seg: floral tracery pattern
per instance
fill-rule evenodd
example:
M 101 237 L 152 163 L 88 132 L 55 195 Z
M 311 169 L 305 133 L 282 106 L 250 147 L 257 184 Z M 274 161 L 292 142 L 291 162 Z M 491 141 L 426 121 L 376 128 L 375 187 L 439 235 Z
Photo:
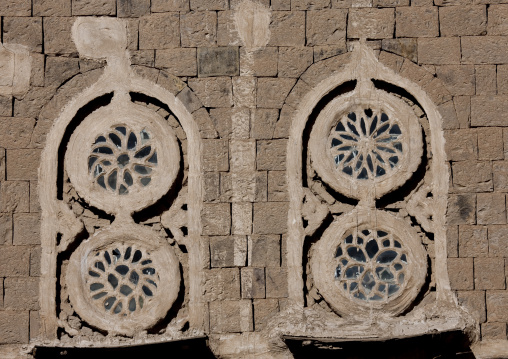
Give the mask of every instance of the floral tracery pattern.
M 337 169 L 349 176 L 359 180 L 375 179 L 387 175 L 398 163 L 403 151 L 403 146 L 401 140 L 402 132 L 396 120 L 390 118 L 387 114 L 380 110 L 359 109 L 342 117 L 330 134 L 331 153 Z

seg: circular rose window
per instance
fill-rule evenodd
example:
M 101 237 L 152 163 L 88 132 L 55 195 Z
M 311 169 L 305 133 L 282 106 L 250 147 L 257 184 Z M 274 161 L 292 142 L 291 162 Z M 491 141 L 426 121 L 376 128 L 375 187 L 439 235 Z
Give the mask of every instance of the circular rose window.
M 371 315 L 373 309 L 380 315 L 396 315 L 409 306 L 416 296 L 424 282 L 427 269 L 425 251 L 415 230 L 403 221 L 383 211 L 371 210 L 356 210 L 334 221 L 316 244 L 311 259 L 311 266 L 314 280 L 319 291 L 327 302 L 341 315 L 350 316 Z M 366 306 L 371 311 L 365 311 Z
M 119 106 L 110 105 L 94 112 L 79 125 L 71 137 L 65 159 L 65 167 L 69 177 L 77 192 L 93 206 L 113 214 L 129 214 L 153 204 L 168 191 L 176 178 L 179 169 L 181 154 L 175 135 L 164 119 L 156 113 L 144 107 L 128 102 Z
M 357 97 L 354 93 L 348 97 L 339 97 L 329 103 L 320 113 L 312 130 L 309 143 L 311 159 L 318 173 L 331 187 L 347 196 L 358 199 L 378 198 L 404 184 L 417 169 L 423 152 L 422 130 L 417 117 L 409 106 L 400 99 L 381 91 L 377 91 L 370 98 Z
M 71 303 L 80 317 L 92 325 L 108 331 L 129 335 L 137 331 L 147 329 L 163 318 L 176 300 L 180 286 L 180 274 L 178 262 L 172 248 L 149 229 L 133 225 L 123 225 L 99 232 L 90 239 L 82 243 L 70 258 L 66 276 L 68 291 Z

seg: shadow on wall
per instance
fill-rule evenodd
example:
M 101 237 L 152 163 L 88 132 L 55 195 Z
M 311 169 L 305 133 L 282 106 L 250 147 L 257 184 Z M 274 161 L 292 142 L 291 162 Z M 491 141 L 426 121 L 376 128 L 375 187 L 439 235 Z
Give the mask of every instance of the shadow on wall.
M 329 358 L 340 359 L 444 359 L 452 358 L 467 359 L 474 359 L 475 357 L 470 349 L 470 343 L 466 335 L 459 331 L 449 332 L 404 339 L 396 339 L 385 341 L 370 341 L 372 342 L 358 341 L 328 342 L 324 341 L 309 340 L 293 337 L 284 338 L 295 359 L 314 358 L 325 359 Z

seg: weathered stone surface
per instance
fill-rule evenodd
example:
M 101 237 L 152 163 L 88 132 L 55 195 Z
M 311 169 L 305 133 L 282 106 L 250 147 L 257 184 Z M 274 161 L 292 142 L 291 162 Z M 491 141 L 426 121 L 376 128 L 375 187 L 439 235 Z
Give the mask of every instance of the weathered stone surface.
M 203 174 L 203 186 L 204 202 L 215 202 L 219 200 L 220 194 L 220 179 L 219 181 L 220 176 L 218 172 L 207 172 Z
M 491 226 L 488 226 L 489 255 L 491 258 L 496 256 L 501 257 L 508 257 L 508 226 L 504 225 L 495 225 Z
M 453 64 L 459 64 L 461 60 L 461 43 L 459 37 L 444 37 L 440 38 L 424 38 L 418 39 L 418 59 L 419 63 L 424 64 L 444 65 Z
M 257 142 L 257 170 L 286 170 L 286 162 L 287 140 L 281 139 L 279 140 L 262 140 Z
M 476 5 L 474 6 L 463 6 L 443 7 L 439 8 L 439 15 L 441 36 L 456 36 L 479 35 L 486 35 L 487 23 L 486 5 Z
M 272 9 L 276 11 L 287 10 L 291 10 L 291 1 L 289 0 L 274 0 L 270 2 L 271 4 Z
M 494 322 L 490 322 L 481 324 L 481 330 L 482 340 L 506 340 L 507 336 L 507 327 L 506 323 Z
M 476 220 L 476 194 L 459 194 L 457 195 L 449 195 L 448 206 L 446 217 L 448 224 L 475 224 Z
M 508 126 L 508 119 L 503 115 L 508 109 L 508 96 L 502 95 L 495 96 L 477 96 L 471 97 L 471 126 Z
M 47 54 L 71 54 L 77 52 L 75 45 L 71 37 L 71 28 L 75 19 L 71 17 L 46 17 L 43 22 L 44 30 L 44 52 Z
M 45 82 L 45 86 L 58 86 L 70 78 L 79 73 L 79 60 L 75 58 L 57 57 L 46 57 Z
M 486 295 L 487 313 L 487 317 L 489 321 L 498 322 L 508 322 L 508 292 L 504 291 L 487 291 Z
M 252 304 L 250 300 L 240 300 L 238 301 L 215 301 L 210 303 L 210 331 L 213 333 L 230 333 L 246 331 L 253 331 L 253 315 Z
M 496 79 L 497 75 L 496 70 L 496 65 L 475 65 L 476 83 L 476 95 L 496 95 Z
M 116 0 L 72 0 L 72 16 L 97 15 L 116 15 Z
M 462 59 L 463 63 L 484 64 L 500 64 L 507 63 L 508 53 L 508 38 L 501 36 L 465 36 L 461 38 L 461 43 Z
M 459 227 L 459 257 L 488 257 L 488 250 L 487 227 L 483 226 L 461 225 Z
M 41 207 L 40 207 L 38 191 L 37 185 L 37 181 L 30 181 L 30 194 L 29 192 L 30 198 L 30 212 L 35 213 L 41 212 Z
M 460 128 L 468 128 L 470 125 L 471 115 L 471 111 L 470 96 L 456 96 L 453 100 L 454 105 L 456 110 L 457 120 Z
M 278 119 L 279 114 L 276 109 L 266 109 L 258 108 L 253 110 L 251 120 L 251 137 L 257 139 L 271 139 L 273 138 L 275 126 Z
M 190 0 L 190 9 L 194 11 L 211 10 L 228 10 L 229 4 L 228 0 Z
M 435 37 L 439 36 L 438 7 L 418 7 L 412 6 L 410 7 L 398 7 L 396 10 L 396 37 Z
M 487 320 L 486 316 L 485 291 L 458 291 L 457 296 L 458 304 L 465 307 L 468 311 L 478 323 L 482 323 Z
M 33 0 L 33 16 L 71 16 L 71 0 Z
M 249 266 L 260 267 L 276 267 L 280 266 L 280 235 L 254 235 L 249 237 L 248 245 L 249 253 L 248 258 Z
M 40 217 L 38 213 L 19 213 L 14 215 L 14 239 L 13 241 L 14 245 L 29 245 L 40 244 Z
M 473 258 L 449 258 L 447 262 L 448 262 L 448 271 L 450 282 L 451 288 L 454 290 L 470 290 L 474 289 L 473 264 Z
M 190 12 L 186 14 L 182 14 L 180 19 L 181 23 L 180 25 L 181 31 L 181 43 L 182 47 L 206 47 L 215 45 L 217 38 L 217 13 L 214 11 L 201 11 L 199 12 Z
M 287 269 L 283 267 L 267 267 L 266 270 L 266 298 L 284 298 L 288 297 L 288 290 L 287 273 Z
M 293 77 L 298 78 L 313 62 L 313 52 L 311 48 L 307 47 L 298 48 L 288 47 L 280 47 L 278 57 L 278 69 L 279 77 Z
M 5 163 L 6 155 L 6 150 L 2 148 L 0 148 L 0 180 L 2 180 L 2 181 L 6 179 L 6 167 Z
M 139 65 L 151 67 L 154 67 L 155 63 L 155 50 L 149 50 L 140 50 L 132 51 L 131 54 L 131 64 L 134 65 Z M 163 51 L 165 50 L 160 50 Z
M 282 108 L 283 103 L 295 83 L 295 79 L 289 78 L 258 78 L 257 99 L 257 103 L 259 107 L 266 108 Z
M 277 299 L 256 299 L 253 301 L 254 311 L 254 323 L 255 331 L 262 331 L 273 316 L 276 316 L 279 311 L 279 305 Z
M 282 234 L 287 232 L 287 222 L 288 202 L 260 202 L 254 204 L 254 212 L 253 233 L 258 234 Z
M 503 132 L 501 128 L 480 128 L 477 130 L 478 136 L 478 160 L 500 160 L 504 158 L 503 139 Z
M 506 224 L 506 214 L 505 197 L 504 193 L 477 193 L 477 224 Z
M 505 289 L 505 275 L 504 271 L 499 269 L 504 268 L 504 258 L 474 258 L 474 267 L 475 289 Z
M 281 201 L 289 201 L 289 197 L 287 185 L 287 175 L 285 171 L 268 171 L 268 201 L 274 202 Z
M 405 57 L 414 62 L 417 62 L 418 58 L 417 53 L 417 40 L 409 38 L 403 38 L 399 39 L 382 39 L 381 49 Z M 402 64 L 401 59 L 396 59 L 397 65 L 396 69 L 392 67 L 396 72 L 400 71 Z M 380 62 L 383 62 L 383 55 L 387 55 L 383 51 L 380 55 Z
M 471 65 L 446 65 L 444 66 L 437 66 L 436 71 L 437 77 L 442 80 L 446 88 L 454 95 L 475 95 L 475 68 Z
M 232 79 L 234 100 L 234 106 L 238 108 L 250 108 L 252 109 L 256 107 L 256 78 L 249 76 L 237 76 Z M 232 119 L 234 124 L 233 126 L 234 138 L 248 138 L 249 130 L 250 114 L 243 112 L 241 117 L 233 117 Z
M 487 35 L 508 35 L 508 4 L 490 4 L 488 8 L 488 14 Z
M 260 268 L 242 267 L 241 270 L 241 284 L 242 298 L 246 299 L 259 298 L 265 298 L 265 290 L 266 285 L 265 280 L 265 268 Z
M 219 47 L 212 48 L 206 47 L 198 48 L 197 55 L 198 73 L 200 77 L 215 76 L 234 76 L 239 75 L 240 62 L 239 57 L 239 52 L 237 47 Z
M 7 150 L 6 159 L 7 157 L 7 180 L 36 180 L 38 176 L 38 170 L 40 159 L 41 150 L 37 149 L 14 149 L 10 150 Z
M 338 55 L 345 54 L 347 51 L 346 42 L 345 40 L 338 45 L 316 46 L 313 48 L 314 56 L 314 62 L 316 62 L 330 58 Z
M 236 202 L 232 204 L 232 234 L 237 235 L 249 235 L 252 231 L 252 203 L 236 203 Z
M 231 209 L 229 203 L 221 203 L 219 204 L 204 204 L 201 212 L 202 218 L 202 235 L 230 235 L 231 219 Z
M 229 236 L 225 237 L 210 237 L 211 267 L 225 267 L 244 266 L 246 265 L 247 251 L 247 238 L 244 236 Z
M 31 341 L 37 339 L 40 333 L 40 319 L 39 312 L 37 311 L 31 311 L 29 320 L 30 326 L 30 339 Z
M 22 246 L 6 246 L 8 245 L 0 247 L 0 277 L 12 277 L 29 276 L 29 260 L 30 252 L 28 247 Z
M 21 310 L 39 310 L 39 303 L 38 299 L 39 295 L 39 282 L 38 278 L 6 278 L 4 282 L 4 309 Z
M 139 48 L 142 49 L 158 49 L 156 50 L 179 47 L 180 43 L 180 22 L 178 13 L 166 13 L 162 14 L 153 14 L 148 17 L 144 17 L 140 19 L 139 28 Z
M 231 78 L 227 77 L 212 77 L 210 78 L 193 78 L 189 80 L 189 86 L 196 94 L 205 107 L 231 107 L 233 103 L 232 85 Z
M 41 275 L 41 251 L 42 251 L 41 247 L 34 247 L 36 248 L 31 248 L 30 253 L 30 276 L 35 277 L 37 277 Z
M 240 299 L 240 272 L 238 268 L 222 268 L 220 269 L 212 269 L 205 272 L 205 276 L 204 295 L 207 300 L 210 301 Z
M 366 8 L 360 8 L 356 9 L 350 9 L 349 14 L 347 32 L 348 38 L 359 38 L 376 39 L 391 38 L 393 37 L 395 22 L 394 9 L 386 8 L 382 9 Z
M 196 76 L 197 72 L 196 49 L 192 48 L 174 48 L 176 49 L 156 50 L 155 61 L 155 66 L 159 68 L 164 68 L 169 72 L 177 76 Z
M 0 95 L 0 116 L 4 116 L 8 117 L 12 116 L 13 110 L 12 97 L 10 96 L 4 96 Z
M 251 51 L 245 51 L 242 47 L 240 50 L 240 70 L 242 74 L 253 76 L 276 76 L 278 72 L 278 47 L 265 47 Z
M 461 130 L 449 130 L 445 131 L 445 150 L 449 161 L 455 161 L 476 160 L 478 151 L 478 142 L 477 135 L 475 132 L 468 129 Z
M 152 13 L 159 12 L 182 11 L 189 11 L 189 0 L 151 0 L 151 5 L 150 10 Z
M 0 183 L 0 212 L 29 212 L 29 182 L 25 181 L 4 181 Z
M 25 45 L 33 52 L 41 52 L 43 40 L 42 37 L 42 18 L 38 17 L 25 18 L 21 17 L 4 17 L 3 28 L 3 43 L 13 43 Z
M 270 39 L 268 43 L 269 46 L 305 46 L 305 11 L 272 11 L 271 21 L 269 26 L 270 34 Z
M 0 136 L 0 146 L 7 149 L 20 148 L 25 148 L 29 146 L 31 137 L 35 124 L 35 120 L 32 118 L 0 118 L 0 132 L 3 136 Z
M 471 161 L 464 161 L 460 162 L 456 162 L 452 164 L 453 184 L 454 191 L 465 192 L 487 192 L 493 190 L 491 163 L 486 161 L 477 162 Z
M 446 232 L 447 242 L 447 256 L 450 258 L 454 258 L 458 257 L 458 244 L 459 240 L 458 231 L 458 226 L 456 225 L 449 225 Z
M 31 16 L 31 0 L 5 0 L 0 3 L 0 16 Z
M 117 17 L 140 17 L 146 15 L 150 13 L 150 0 L 117 0 Z
M 12 215 L 9 213 L 0 213 L 0 245 L 8 245 L 12 244 L 13 234 L 12 230 L 13 226 L 12 221 Z
M 306 46 L 327 45 L 335 45 L 345 41 L 346 35 L 346 26 L 347 10 L 339 9 L 326 9 L 328 10 L 308 11 L 307 13 L 306 30 Z
M 29 337 L 29 311 L 0 311 L 0 344 L 12 344 L 17 343 L 24 344 L 28 343 Z

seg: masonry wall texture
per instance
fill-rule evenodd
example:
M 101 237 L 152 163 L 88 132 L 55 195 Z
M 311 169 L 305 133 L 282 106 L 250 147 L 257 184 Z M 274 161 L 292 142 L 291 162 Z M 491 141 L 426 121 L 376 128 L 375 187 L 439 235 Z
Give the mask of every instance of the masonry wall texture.
M 235 11 L 241 2 L 234 0 L 0 0 L 1 42 L 26 45 L 32 58 L 30 86 L 25 94 L 0 95 L 0 295 L 0 348 L 29 343 L 39 336 L 40 210 L 37 194 L 37 171 L 47 132 L 65 104 L 97 79 L 105 62 L 80 58 L 71 37 L 71 28 L 77 16 L 114 16 L 128 21 L 128 52 L 136 72 L 176 94 L 198 121 L 202 142 L 203 199 L 201 240 L 210 264 L 204 274 L 210 334 L 253 332 L 262 330 L 271 316 L 285 308 L 288 298 L 286 255 L 286 241 L 289 197 L 286 174 L 287 145 L 292 114 L 282 111 L 298 79 L 304 79 L 309 89 L 320 80 L 318 73 L 300 76 L 313 65 L 349 52 L 351 43 L 363 38 L 384 64 L 424 88 L 441 111 L 450 175 L 447 219 L 448 270 L 451 286 L 459 301 L 478 322 L 480 340 L 508 340 L 508 222 L 506 206 L 508 187 L 508 5 L 504 0 L 459 1 L 423 0 L 261 0 L 262 4 L 271 10 L 268 44 L 253 50 L 247 49 L 235 31 Z

